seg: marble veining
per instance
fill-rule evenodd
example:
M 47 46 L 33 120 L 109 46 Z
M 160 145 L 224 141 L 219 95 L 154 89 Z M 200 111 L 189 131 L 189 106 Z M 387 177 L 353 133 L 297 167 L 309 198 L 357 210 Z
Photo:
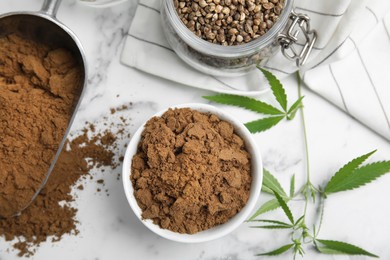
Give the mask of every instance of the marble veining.
M 103 178 L 109 194 L 96 193 L 97 184 L 93 181 L 84 180 L 84 191 L 74 190 L 77 198 L 73 205 L 77 206 L 80 234 L 76 236 L 66 236 L 58 243 L 45 242 L 31 259 L 83 260 L 135 259 L 152 260 L 156 259 L 183 260 L 241 260 L 268 259 L 253 256 L 258 253 L 273 249 L 289 242 L 286 233 L 251 228 L 246 223 L 226 237 L 206 243 L 194 244 L 181 244 L 161 238 L 148 230 L 135 216 L 128 205 L 122 187 L 122 181 L 117 179 L 120 168 L 106 174 L 98 171 L 92 173 L 96 178 Z M 131 134 L 152 115 L 162 109 L 182 103 L 197 102 L 209 103 L 200 98 L 212 92 L 191 88 L 146 74 L 124 66 L 119 61 L 124 39 L 133 17 L 137 2 L 132 0 L 114 7 L 103 9 L 96 9 L 81 5 L 75 0 L 64 0 L 56 17 L 76 33 L 85 48 L 89 69 L 87 90 L 73 127 L 73 134 L 81 129 L 86 121 L 97 122 L 104 116 L 109 116 L 108 122 L 114 121 L 123 116 L 130 121 L 126 131 Z M 305 91 L 305 106 L 311 163 L 312 181 L 316 184 L 323 184 L 335 170 L 350 159 L 377 148 L 378 152 L 372 160 L 390 159 L 390 146 L 388 142 L 310 91 Z M 348 193 L 336 195 L 327 201 L 324 225 L 320 236 L 326 239 L 338 239 L 360 245 L 386 259 L 390 259 L 390 249 L 387 244 L 390 239 L 390 224 L 387 217 L 390 213 L 390 206 L 387 200 L 390 196 L 390 174 L 364 188 Z M 297 186 L 305 181 L 305 171 L 304 146 L 300 118 L 298 114 L 294 121 L 282 123 L 271 130 L 254 136 L 263 155 L 264 163 L 280 180 L 283 187 L 288 188 L 291 175 L 296 174 Z M 24 10 L 39 10 L 42 0 L 1 0 L 0 5 L 1 12 Z M 226 106 L 218 106 L 245 122 L 256 119 L 257 114 Z M 0 238 L 0 260 L 18 259 L 8 243 Z M 367 259 L 363 257 L 329 256 L 319 255 L 309 248 L 305 259 Z M 296 82 L 292 77 L 282 81 L 292 102 L 296 97 Z M 109 111 L 110 107 L 116 107 L 132 102 L 130 108 L 111 117 Z M 280 211 L 266 213 L 263 218 L 286 219 Z M 294 215 L 301 213 L 300 201 L 293 201 Z M 130 140 L 125 138 L 119 145 L 120 151 L 117 157 L 123 156 L 125 144 Z M 258 205 L 271 198 L 266 195 L 260 195 Z M 269 259 L 292 259 L 291 254 Z

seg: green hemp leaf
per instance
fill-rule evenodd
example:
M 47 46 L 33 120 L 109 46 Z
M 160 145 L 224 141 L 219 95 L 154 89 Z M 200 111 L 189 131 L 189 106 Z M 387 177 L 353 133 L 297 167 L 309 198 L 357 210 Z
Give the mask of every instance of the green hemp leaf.
M 294 195 L 295 191 L 295 174 L 294 174 L 291 179 L 290 184 L 290 197 L 291 199 Z
M 250 227 L 257 228 L 274 229 L 288 229 L 293 228 L 293 225 L 281 221 L 262 219 L 258 219 L 260 220 L 255 220 L 251 222 L 260 222 L 268 225 L 256 226 L 252 226 Z
M 279 182 L 267 169 L 263 169 L 263 180 L 262 191 L 266 192 L 273 195 L 275 190 L 277 192 L 282 196 L 287 197 L 286 193 L 281 186 Z
M 263 169 L 263 178 L 262 191 L 269 194 L 274 195 L 274 191 L 278 192 L 286 201 L 289 201 L 290 199 L 282 187 L 279 182 L 267 169 Z M 250 217 L 248 221 L 252 221 L 257 217 L 262 214 L 272 210 L 274 210 L 280 207 L 279 201 L 276 199 L 271 199 L 265 203 Z
M 218 103 L 222 104 L 231 105 L 239 107 L 259 113 L 263 114 L 272 115 L 284 115 L 284 112 L 283 112 L 276 108 L 268 104 L 258 100 L 251 98 L 243 96 L 235 95 L 223 94 L 219 94 L 221 95 L 209 96 L 204 96 L 205 99 Z
M 289 244 L 285 245 L 279 248 L 269 252 L 265 253 L 257 254 L 257 256 L 274 256 L 279 255 L 287 251 L 295 245 L 293 244 Z
M 281 120 L 285 118 L 285 116 L 277 116 L 275 117 L 269 117 L 261 119 L 247 123 L 245 125 L 251 133 L 256 133 L 264 131 L 269 129 L 278 124 Z
M 277 199 L 271 199 L 265 203 L 250 217 L 248 221 L 252 221 L 257 217 L 262 214 L 266 213 L 266 212 L 274 210 L 280 207 L 280 205 Z
M 314 243 L 315 243 L 315 246 L 318 251 L 324 254 L 339 254 L 358 255 L 362 255 L 379 258 L 378 257 L 378 256 L 367 251 L 361 248 L 354 245 L 343 242 L 336 241 L 330 240 L 326 240 L 316 239 Z
M 368 183 L 389 172 L 390 172 L 390 161 L 385 161 L 377 162 L 363 166 L 359 167 L 362 163 L 370 157 L 375 151 L 369 153 L 359 157 L 353 160 L 342 167 L 331 179 L 326 186 L 324 191 L 326 195 L 333 193 L 354 189 L 364 185 Z
M 301 97 L 287 110 L 287 97 L 284 89 L 280 81 L 270 72 L 263 69 L 259 68 L 267 79 L 275 99 L 279 104 L 281 106 L 282 110 L 259 100 L 243 96 L 226 94 L 222 94 L 211 96 L 204 96 L 203 98 L 220 104 L 236 106 L 261 114 L 270 116 L 252 121 L 245 124 L 248 129 L 251 133 L 257 133 L 265 131 L 276 125 L 284 119 L 291 120 L 294 118 L 296 113 L 301 106 L 302 108 L 302 101 L 303 97 Z
M 291 211 L 286 202 L 280 195 L 280 194 L 275 191 L 274 190 L 274 194 L 279 203 L 283 210 L 286 215 L 292 224 L 296 223 L 295 222 Z
M 258 66 L 259 71 L 260 69 L 268 81 L 270 85 L 274 95 L 276 99 L 286 113 L 287 111 L 287 97 L 284 89 L 280 81 L 270 72 L 266 70 L 259 67 Z

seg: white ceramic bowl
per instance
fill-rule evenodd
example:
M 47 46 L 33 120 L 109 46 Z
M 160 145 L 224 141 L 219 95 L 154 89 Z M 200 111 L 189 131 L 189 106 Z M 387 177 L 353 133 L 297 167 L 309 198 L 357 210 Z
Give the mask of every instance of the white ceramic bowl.
M 143 219 L 141 215 L 142 211 L 138 205 L 134 195 L 134 190 L 130 179 L 132 159 L 137 150 L 145 124 L 140 127 L 132 137 L 125 154 L 122 175 L 124 188 L 127 199 L 131 207 L 135 214 L 147 228 L 159 235 L 167 239 L 179 242 L 190 243 L 204 242 L 216 239 L 228 234 L 234 230 L 248 218 L 253 210 L 258 199 L 261 189 L 263 173 L 262 161 L 260 153 L 251 133 L 247 129 L 241 122 L 227 113 L 213 106 L 203 104 L 191 103 L 174 106 L 173 108 L 190 108 L 202 112 L 211 113 L 216 115 L 221 119 L 230 122 L 234 127 L 236 133 L 245 141 L 246 147 L 251 156 L 251 164 L 252 181 L 249 199 L 244 208 L 236 215 L 227 222 L 204 231 L 199 232 L 195 234 L 182 234 L 161 228 L 149 219 Z M 157 112 L 154 116 L 160 116 L 168 110 Z

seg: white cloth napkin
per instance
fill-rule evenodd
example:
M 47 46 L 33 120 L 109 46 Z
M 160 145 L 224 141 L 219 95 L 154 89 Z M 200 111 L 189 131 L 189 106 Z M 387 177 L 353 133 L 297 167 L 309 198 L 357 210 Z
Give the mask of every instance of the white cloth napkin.
M 342 109 L 346 112 L 386 138 L 390 140 L 390 1 L 386 0 L 316 0 L 295 0 L 294 6 L 296 12 L 306 14 L 310 16 L 312 28 L 316 29 L 319 37 L 308 62 L 300 71 L 304 83 L 310 88 Z M 260 96 L 267 88 L 259 72 L 255 70 L 245 76 L 233 78 L 215 77 L 204 74 L 193 69 L 184 63 L 173 51 L 166 40 L 162 30 L 160 15 L 161 0 L 140 0 L 136 14 L 131 25 L 121 57 L 122 63 L 154 75 L 184 84 L 191 87 L 202 88 L 218 92 L 254 96 Z M 282 78 L 298 70 L 294 63 L 286 59 L 282 54 L 278 53 L 265 64 L 265 68 Z

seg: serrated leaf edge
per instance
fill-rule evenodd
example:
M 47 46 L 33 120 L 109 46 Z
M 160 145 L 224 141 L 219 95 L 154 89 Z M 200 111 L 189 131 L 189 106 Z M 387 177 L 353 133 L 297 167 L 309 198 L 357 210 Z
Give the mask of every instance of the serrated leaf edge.
M 275 98 L 286 113 L 287 111 L 287 106 L 288 102 L 287 101 L 287 97 L 284 89 L 283 86 L 277 77 L 272 73 L 258 66 L 258 67 L 261 71 L 267 80 L 271 87 L 271 89 Z
M 365 161 L 374 153 L 377 151 L 375 150 L 373 151 L 368 153 L 361 156 L 355 158 L 341 167 L 331 178 L 327 184 L 324 190 L 324 193 L 327 194 L 333 193 L 332 189 L 334 189 L 347 178 Z
M 252 221 L 253 220 L 260 215 L 266 213 L 266 212 L 274 210 L 280 207 L 280 205 L 277 199 L 271 199 L 260 206 L 257 210 L 248 220 L 248 221 Z M 272 205 L 274 203 L 275 203 L 275 207 L 273 209 L 272 207 L 269 209 L 264 210 L 265 206 L 269 207 L 270 203 Z
M 293 244 L 288 244 L 283 246 L 282 246 L 276 249 L 265 253 L 257 254 L 255 255 L 258 256 L 262 256 L 266 255 L 271 256 L 279 255 L 287 251 L 293 247 L 295 245 Z
M 339 184 L 339 186 L 347 186 L 347 184 L 349 184 L 353 182 L 350 177 L 362 175 L 360 174 L 363 174 L 359 172 L 361 171 L 367 167 L 382 163 L 389 163 L 390 165 L 390 161 L 380 161 L 378 162 L 371 163 L 360 167 L 360 168 L 355 169 L 355 171 L 350 175 L 346 178 L 342 184 Z M 385 174 L 389 173 L 390 171 L 390 170 L 387 170 L 387 171 L 380 174 L 381 175 L 376 176 L 371 179 L 366 181 L 366 182 L 356 185 L 358 186 L 349 187 L 341 189 L 339 187 L 339 189 L 329 193 L 330 192 L 326 193 L 327 195 L 335 193 L 344 191 L 353 190 L 359 188 L 368 184 L 374 181 Z
M 293 225 L 295 223 L 294 218 L 290 209 L 287 204 L 281 196 L 274 190 L 274 192 L 275 196 L 283 210 L 288 218 Z
M 340 251 L 342 254 L 355 255 L 364 255 L 378 258 L 379 256 L 376 255 L 371 253 L 364 249 L 355 245 L 344 242 L 332 240 L 315 239 L 315 244 L 316 248 L 319 247 L 317 243 L 318 242 L 319 242 L 323 245 L 332 250 Z M 347 246 L 359 251 L 360 252 L 351 252 L 341 251 L 340 248 L 333 247 L 333 244 L 332 246 L 328 246 L 333 243 L 336 244 L 337 244 L 340 246 Z
M 294 173 L 290 181 L 290 197 L 292 198 L 294 196 L 295 190 L 295 175 Z
M 276 225 L 264 225 L 262 226 L 250 226 L 250 228 L 256 228 L 271 229 L 290 229 L 291 227 L 292 226 Z
M 259 133 L 268 130 L 278 124 L 281 120 L 285 118 L 284 114 L 283 116 L 273 116 L 260 119 L 248 122 L 249 123 L 245 123 L 245 125 L 251 133 Z M 260 128 L 257 127 L 259 126 L 255 126 L 260 122 L 266 122 L 264 121 L 269 121 L 271 122 L 267 124 L 266 127 Z
M 259 100 L 244 96 L 228 94 L 217 94 L 219 95 L 207 96 L 203 96 L 203 98 L 220 104 L 230 105 L 242 108 L 251 111 L 262 114 L 273 115 L 284 115 L 285 113 L 281 111 L 277 108 L 267 103 L 263 102 Z M 254 106 L 252 107 L 237 103 L 244 103 L 242 102 L 247 102 L 252 104 Z M 227 101 L 222 101 L 217 99 L 219 98 L 231 98 L 231 100 Z M 263 108 L 263 110 L 259 109 L 254 109 L 253 107 L 256 107 L 257 105 L 259 108 Z
M 277 192 L 282 196 L 287 197 L 287 195 L 277 178 L 273 175 L 272 176 L 271 172 L 264 168 L 263 169 L 263 186 L 265 186 L 272 191 L 272 193 L 273 195 L 275 190 Z M 272 186 L 268 184 L 273 184 Z

